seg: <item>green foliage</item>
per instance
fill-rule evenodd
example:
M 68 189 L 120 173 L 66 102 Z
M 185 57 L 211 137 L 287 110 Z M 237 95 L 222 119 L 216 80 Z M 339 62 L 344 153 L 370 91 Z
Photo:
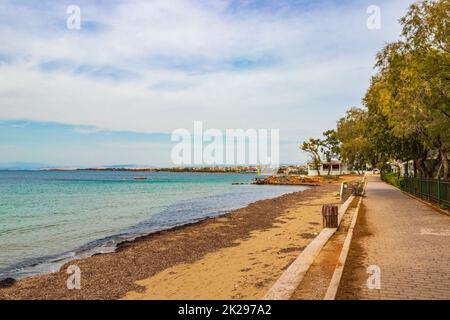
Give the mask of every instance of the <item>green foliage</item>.
M 333 159 L 335 159 L 339 158 L 340 150 L 340 142 L 337 136 L 337 132 L 334 130 L 328 130 L 323 133 L 323 134 L 325 138 L 321 141 L 321 151 L 323 154 L 327 162 L 331 164 L 332 158 Z M 328 172 L 329 176 L 331 171 L 331 166 L 330 164 Z
M 404 185 L 404 181 L 402 176 L 401 178 L 397 173 L 391 172 L 387 173 L 384 173 L 382 176 L 383 181 L 384 181 L 398 188 L 402 189 Z
M 439 158 L 442 165 L 444 179 L 449 176 L 448 160 L 447 156 L 450 149 L 450 50 L 449 42 L 450 36 L 450 0 L 429 1 L 424 0 L 412 5 L 405 17 L 401 19 L 403 30 L 401 40 L 387 45 L 378 53 L 376 66 L 378 72 L 374 77 L 363 101 L 369 112 L 369 125 L 368 139 L 374 147 L 371 160 L 379 163 L 389 160 L 413 160 L 421 176 L 431 177 L 435 168 L 428 168 L 424 162 L 431 157 Z
M 339 120 L 337 126 L 337 137 L 342 143 L 340 150 L 342 159 L 346 161 L 350 166 L 353 169 L 357 171 L 364 169 L 365 164 L 369 162 L 372 150 L 372 146 L 366 134 L 368 125 L 368 114 L 366 110 L 358 108 L 352 108 L 347 111 L 347 115 Z
M 350 108 L 345 116 L 338 121 L 336 132 L 328 131 L 324 133 L 325 140 L 311 139 L 301 148 L 313 154 L 314 163 L 320 163 L 320 152 L 327 161 L 337 154 L 350 165 L 350 169 L 359 172 L 367 164 L 383 169 L 389 167 L 387 163 L 398 163 L 414 160 L 414 174 L 418 173 L 421 177 L 434 177 L 438 174 L 446 180 L 450 177 L 449 161 L 450 141 L 450 0 L 422 0 L 411 5 L 407 13 L 400 21 L 403 27 L 400 40 L 386 45 L 378 54 L 375 67 L 377 71 L 363 100 L 364 108 Z M 312 142 L 315 148 L 309 147 Z

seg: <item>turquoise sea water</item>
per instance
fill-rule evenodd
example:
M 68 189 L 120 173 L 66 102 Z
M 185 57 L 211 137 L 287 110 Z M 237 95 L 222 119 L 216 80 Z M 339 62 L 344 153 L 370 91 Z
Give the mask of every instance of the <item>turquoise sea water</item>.
M 286 193 L 304 190 L 305 187 L 289 186 L 231 185 L 236 182 L 243 183 L 250 182 L 256 176 L 249 174 L 158 173 L 63 171 L 0 171 L 0 278 L 11 277 L 17 278 L 58 269 L 61 264 L 70 259 L 87 256 L 95 253 L 112 251 L 117 243 L 127 239 L 222 214 L 258 200 L 276 197 Z M 134 180 L 134 176 L 146 176 L 148 180 Z

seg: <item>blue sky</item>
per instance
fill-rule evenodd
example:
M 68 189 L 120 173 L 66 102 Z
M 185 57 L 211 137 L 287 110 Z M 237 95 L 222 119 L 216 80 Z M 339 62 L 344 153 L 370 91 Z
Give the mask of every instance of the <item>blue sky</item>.
M 35 162 L 58 166 L 91 166 L 130 163 L 153 165 L 170 165 L 170 133 L 178 128 L 192 129 L 194 120 L 201 120 L 206 127 L 219 129 L 252 128 L 280 129 L 282 163 L 303 163 L 308 157 L 299 151 L 297 145 L 310 136 L 317 136 L 334 125 L 349 106 L 359 106 L 370 79 L 375 53 L 387 42 L 397 39 L 400 31 L 398 20 L 407 10 L 410 0 L 349 0 L 343 1 L 321 0 L 239 0 L 76 1 L 18 1 L 0 0 L 0 163 L 19 162 Z M 66 29 L 66 7 L 72 3 L 81 7 L 81 30 Z M 378 5 L 381 9 L 381 30 L 369 30 L 366 26 L 368 5 Z

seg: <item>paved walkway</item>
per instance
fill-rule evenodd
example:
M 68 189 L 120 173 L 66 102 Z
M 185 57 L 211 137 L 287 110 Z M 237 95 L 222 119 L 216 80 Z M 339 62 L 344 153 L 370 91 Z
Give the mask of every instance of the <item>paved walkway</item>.
M 362 209 L 359 216 L 352 243 L 340 287 L 338 292 L 337 299 L 450 299 L 450 217 L 436 211 L 421 202 L 411 198 L 395 188 L 382 182 L 378 177 L 369 177 L 369 182 L 367 187 Z M 367 268 L 373 264 L 379 267 L 381 272 L 380 279 L 381 289 L 369 289 L 367 285 L 368 278 L 372 275 L 367 272 Z M 371 285 L 376 286 L 376 282 L 372 281 Z

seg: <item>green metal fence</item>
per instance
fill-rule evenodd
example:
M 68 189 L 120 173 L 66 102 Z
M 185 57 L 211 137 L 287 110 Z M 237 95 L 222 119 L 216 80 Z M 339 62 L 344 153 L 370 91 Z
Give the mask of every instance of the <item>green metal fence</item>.
M 404 183 L 403 190 L 414 195 L 430 202 L 433 202 L 450 207 L 450 180 L 432 179 L 419 178 L 409 177 L 404 177 Z

